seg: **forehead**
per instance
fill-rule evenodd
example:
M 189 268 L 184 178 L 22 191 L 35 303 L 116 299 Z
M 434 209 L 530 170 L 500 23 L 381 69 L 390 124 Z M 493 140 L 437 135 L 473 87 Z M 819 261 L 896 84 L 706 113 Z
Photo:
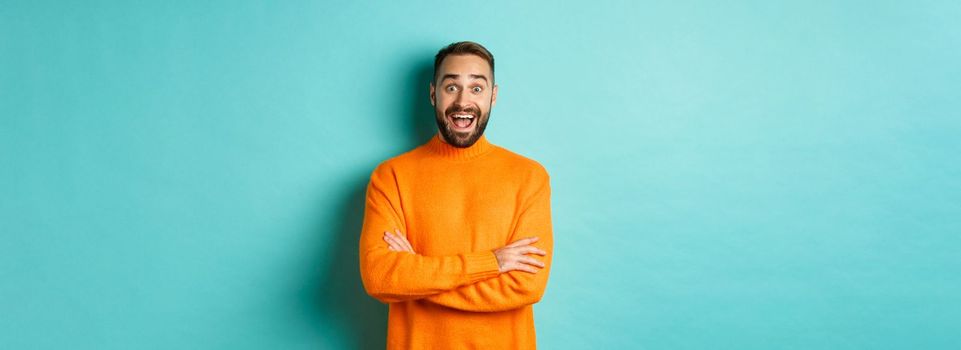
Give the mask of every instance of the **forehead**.
M 462 55 L 450 55 L 445 57 L 438 69 L 438 76 L 442 76 L 446 74 L 456 74 L 465 77 L 471 74 L 484 76 L 490 78 L 491 74 L 489 65 L 486 60 L 478 56 L 471 54 L 464 54 Z

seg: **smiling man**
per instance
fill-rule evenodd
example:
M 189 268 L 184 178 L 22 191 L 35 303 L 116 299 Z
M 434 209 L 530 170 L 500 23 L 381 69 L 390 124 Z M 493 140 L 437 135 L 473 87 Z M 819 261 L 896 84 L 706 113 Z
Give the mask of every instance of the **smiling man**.
M 484 132 L 497 98 L 493 56 L 485 47 L 473 42 L 458 42 L 441 49 L 435 57 L 434 74 L 429 89 L 439 133 L 421 146 L 381 163 L 371 174 L 359 250 L 361 278 L 368 294 L 389 305 L 387 344 L 388 349 L 535 349 L 536 345 L 532 305 L 541 300 L 547 284 L 553 249 L 549 175 L 539 163 L 488 142 Z

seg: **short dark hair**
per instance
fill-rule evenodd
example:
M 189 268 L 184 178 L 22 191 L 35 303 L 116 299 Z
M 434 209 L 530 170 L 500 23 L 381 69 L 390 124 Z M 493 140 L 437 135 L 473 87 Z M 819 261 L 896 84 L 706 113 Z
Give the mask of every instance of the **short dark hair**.
M 450 44 L 439 51 L 435 57 L 433 75 L 431 81 L 433 83 L 435 82 L 438 69 L 440 65 L 447 56 L 452 55 L 475 55 L 480 57 L 487 61 L 491 70 L 491 80 L 493 83 L 494 77 L 494 56 L 485 47 L 478 43 L 470 41 L 463 41 Z

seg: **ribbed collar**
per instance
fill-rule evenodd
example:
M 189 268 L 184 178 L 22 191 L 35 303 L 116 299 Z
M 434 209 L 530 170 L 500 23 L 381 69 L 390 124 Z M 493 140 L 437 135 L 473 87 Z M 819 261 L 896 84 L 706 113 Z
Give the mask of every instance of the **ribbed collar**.
M 459 148 L 446 143 L 441 138 L 440 134 L 435 134 L 425 145 L 426 149 L 432 153 L 436 154 L 446 159 L 457 161 L 463 161 L 477 158 L 493 150 L 494 146 L 487 140 L 486 135 L 482 135 L 473 145 L 465 148 Z

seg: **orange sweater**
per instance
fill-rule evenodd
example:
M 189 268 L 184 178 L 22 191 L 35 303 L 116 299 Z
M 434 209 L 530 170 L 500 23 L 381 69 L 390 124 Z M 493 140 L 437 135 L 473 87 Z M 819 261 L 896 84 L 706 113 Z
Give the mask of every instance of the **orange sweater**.
M 387 349 L 534 349 L 536 345 L 532 305 L 540 300 L 546 288 L 553 252 L 549 177 L 545 169 L 536 162 L 492 144 L 483 136 L 469 148 L 457 148 L 445 143 L 436 134 L 429 142 L 380 164 L 372 173 L 368 187 L 364 220 L 359 247 L 361 277 L 367 293 L 389 306 Z M 531 255 L 547 265 L 535 274 L 519 271 L 500 273 L 494 250 L 518 239 L 531 236 L 540 237 L 533 245 L 547 252 L 546 256 Z M 385 232 L 395 228 L 405 233 L 415 253 L 391 251 L 383 238 Z

